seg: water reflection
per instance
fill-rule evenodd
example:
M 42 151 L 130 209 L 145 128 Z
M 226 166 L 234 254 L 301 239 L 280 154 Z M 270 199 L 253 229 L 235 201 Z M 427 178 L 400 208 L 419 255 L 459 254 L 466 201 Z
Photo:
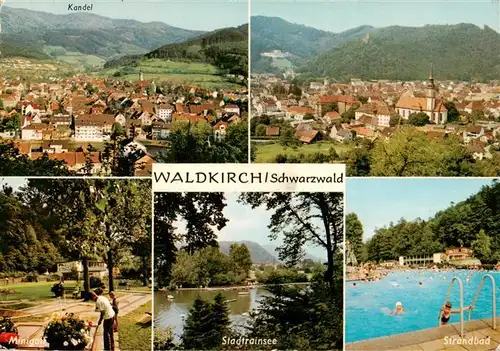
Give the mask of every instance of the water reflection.
M 245 291 L 248 293 L 244 295 L 242 290 L 186 290 L 170 292 L 159 291 L 155 293 L 155 326 L 159 328 L 172 327 L 175 335 L 176 342 L 183 333 L 183 325 L 191 307 L 195 299 L 199 297 L 206 300 L 213 301 L 215 297 L 219 292 L 223 294 L 228 304 L 230 314 L 230 318 L 233 327 L 239 329 L 246 324 L 249 312 L 256 309 L 259 305 L 259 301 L 265 296 L 271 296 L 270 292 L 262 288 L 255 288 Z M 173 295 L 173 301 L 167 298 L 168 295 Z

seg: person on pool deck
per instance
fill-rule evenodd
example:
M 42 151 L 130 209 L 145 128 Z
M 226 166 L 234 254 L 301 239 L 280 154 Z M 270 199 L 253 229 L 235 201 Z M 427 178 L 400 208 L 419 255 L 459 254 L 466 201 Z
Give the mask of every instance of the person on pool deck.
M 443 325 L 447 325 L 449 321 L 452 313 L 460 313 L 460 309 L 452 310 L 452 303 L 448 301 L 446 303 L 441 309 L 442 312 L 440 321 L 442 326 Z M 473 305 L 466 307 L 463 308 L 464 311 L 471 310 L 473 309 Z
M 396 305 L 396 306 L 395 310 L 391 312 L 392 315 L 396 315 L 401 314 L 405 312 L 405 309 L 403 307 L 401 302 L 397 302 Z

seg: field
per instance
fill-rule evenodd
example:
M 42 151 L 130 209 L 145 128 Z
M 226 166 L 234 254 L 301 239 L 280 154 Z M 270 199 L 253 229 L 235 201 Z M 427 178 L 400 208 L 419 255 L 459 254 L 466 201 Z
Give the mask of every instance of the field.
M 96 66 L 101 66 L 105 64 L 105 60 L 99 57 L 92 55 L 88 55 L 77 52 L 71 52 L 61 47 L 53 46 L 45 46 L 44 49 L 45 52 L 53 57 L 57 60 L 72 64 L 77 64 L 83 67 Z
M 152 313 L 152 303 L 150 302 L 123 316 L 118 318 L 119 328 L 119 341 L 121 350 L 151 350 L 151 345 L 147 341 L 151 340 L 151 324 L 147 322 L 148 315 L 145 312 Z
M 75 67 L 65 62 L 52 60 L 38 60 L 22 58 L 0 58 L 0 76 L 9 79 L 16 79 L 18 76 L 22 79 L 28 79 L 33 82 L 44 82 L 51 81 L 55 78 L 59 78 L 72 75 L 76 72 Z
M 194 85 L 206 88 L 218 87 L 219 88 L 228 88 L 239 87 L 233 83 L 226 81 L 223 76 L 218 75 L 218 69 L 214 66 L 209 64 L 180 62 L 157 59 L 149 59 L 140 61 L 139 66 L 133 67 L 126 66 L 119 68 L 113 68 L 105 69 L 97 73 L 98 76 L 107 77 L 113 76 L 119 71 L 121 75 L 116 78 L 130 80 L 137 80 L 141 71 L 142 71 L 145 80 L 157 80 L 155 81 L 167 80 L 173 83 L 178 84 Z
M 349 150 L 352 146 L 334 142 L 332 141 L 324 141 L 311 144 L 306 144 L 296 148 L 284 147 L 278 143 L 266 144 L 252 144 L 252 147 L 256 147 L 256 163 L 269 163 L 274 162 L 275 157 L 279 154 L 294 155 L 304 154 L 305 155 L 313 154 L 318 152 L 326 154 L 330 151 L 328 150 L 333 147 L 339 155 Z

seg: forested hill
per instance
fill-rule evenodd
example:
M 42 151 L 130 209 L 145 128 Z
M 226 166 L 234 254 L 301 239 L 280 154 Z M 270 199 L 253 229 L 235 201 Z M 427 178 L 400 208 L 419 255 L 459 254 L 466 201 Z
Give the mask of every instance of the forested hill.
M 4 7 L 1 14 L 2 26 L 2 40 L 20 45 L 35 47 L 41 50 L 47 47 L 60 47 L 72 52 L 94 55 L 106 59 L 126 54 L 141 53 L 146 53 L 153 49 L 166 44 L 180 42 L 198 36 L 204 32 L 193 31 L 170 26 L 164 23 L 156 22 L 145 23 L 133 20 L 113 19 L 89 13 L 74 13 L 63 15 L 59 15 L 38 11 L 16 8 Z
M 290 59 L 295 63 L 299 63 L 302 59 L 310 58 L 335 47 L 340 44 L 356 39 L 364 37 L 374 27 L 366 26 L 361 26 L 340 33 L 336 33 L 320 30 L 303 25 L 292 23 L 278 17 L 256 16 L 251 17 L 251 49 L 252 71 L 274 71 L 271 67 L 271 59 L 266 57 L 261 57 L 261 53 L 277 50 L 289 53 L 293 55 Z
M 275 50 L 280 50 L 304 58 L 311 57 L 333 48 L 339 44 L 358 38 L 363 37 L 368 31 L 374 29 L 369 26 L 360 26 L 341 33 L 336 33 L 320 30 L 303 25 L 291 23 L 283 19 L 277 17 L 253 16 L 251 20 L 252 25 L 251 29 L 252 33 L 252 55 L 256 54 L 260 56 L 260 53 Z
M 148 59 L 156 58 L 177 61 L 202 62 L 211 64 L 228 73 L 247 76 L 248 72 L 248 25 L 246 24 L 235 28 L 226 28 L 207 33 L 192 39 L 179 43 L 171 44 L 162 46 L 154 50 L 143 56 L 143 58 Z M 113 67 L 125 64 L 131 64 L 140 58 L 137 56 L 125 56 L 125 57 L 107 62 L 105 67 Z
M 446 248 L 459 246 L 470 247 L 474 250 L 474 256 L 478 258 L 484 263 L 496 263 L 500 258 L 500 182 L 496 181 L 490 185 L 484 187 L 476 194 L 461 202 L 451 205 L 428 220 L 421 220 L 407 221 L 402 219 L 397 223 L 392 223 L 385 227 L 377 230 L 374 236 L 365 244 L 364 251 L 365 260 L 379 261 L 396 259 L 400 256 L 433 254 L 439 252 L 443 252 Z M 354 224 L 348 222 L 346 227 L 347 231 L 352 233 Z
M 435 76 L 439 79 L 462 80 L 476 79 L 481 80 L 491 80 L 500 79 L 500 33 L 486 26 L 483 29 L 471 24 L 459 24 L 455 25 L 429 25 L 422 27 L 406 27 L 394 26 L 372 30 L 367 38 L 353 40 L 340 45 L 328 52 L 321 54 L 305 63 L 299 68 L 299 72 L 309 77 L 331 77 L 337 79 L 349 79 L 353 77 L 364 79 L 421 80 L 427 78 L 430 63 L 433 63 Z
M 251 258 L 253 263 L 266 262 L 273 262 L 278 260 L 263 247 L 259 244 L 255 242 L 251 241 L 244 241 L 240 242 L 232 241 L 220 241 L 219 246 L 221 251 L 229 255 L 230 248 L 232 244 L 245 244 L 248 248 L 250 252 Z

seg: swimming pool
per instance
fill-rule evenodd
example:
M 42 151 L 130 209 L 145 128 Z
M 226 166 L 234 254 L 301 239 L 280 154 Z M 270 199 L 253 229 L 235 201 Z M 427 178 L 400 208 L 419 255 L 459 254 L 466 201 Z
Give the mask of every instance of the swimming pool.
M 471 304 L 481 279 L 486 274 L 490 274 L 495 278 L 496 288 L 496 299 L 498 304 L 500 296 L 500 273 L 484 272 L 461 270 L 445 272 L 436 272 L 415 270 L 404 272 L 395 272 L 390 274 L 378 281 L 370 282 L 357 282 L 355 287 L 352 282 L 346 282 L 346 342 L 352 342 L 424 329 L 437 327 L 438 312 L 444 301 L 451 279 L 455 276 L 461 278 L 464 286 L 464 308 Z M 491 282 L 486 280 L 477 300 L 475 308 L 470 319 L 491 318 L 492 311 L 491 300 Z M 455 282 L 449 298 L 453 305 L 453 309 L 459 309 L 459 286 Z M 403 315 L 396 316 L 390 315 L 397 301 L 401 301 L 406 311 Z M 450 323 L 460 322 L 460 314 L 452 314 Z M 468 321 L 468 311 L 464 311 L 464 320 Z M 469 283 L 466 280 L 468 274 L 472 275 Z M 497 308 L 497 316 L 500 309 L 500 304 Z M 422 286 L 418 285 L 421 280 Z

